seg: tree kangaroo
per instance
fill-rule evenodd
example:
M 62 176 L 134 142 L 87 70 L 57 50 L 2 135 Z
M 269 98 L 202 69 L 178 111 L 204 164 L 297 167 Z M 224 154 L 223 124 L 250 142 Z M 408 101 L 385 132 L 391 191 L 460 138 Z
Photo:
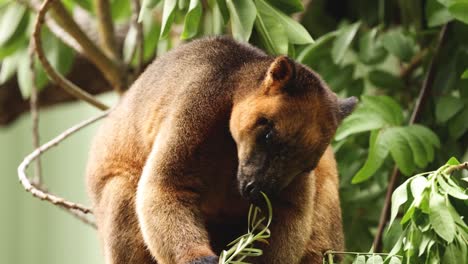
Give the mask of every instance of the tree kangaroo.
M 218 255 L 225 245 L 246 231 L 246 220 L 250 201 L 257 201 L 261 191 L 271 198 L 274 212 L 269 245 L 260 245 L 265 252 L 262 256 L 248 260 L 253 263 L 278 264 L 322 263 L 322 253 L 330 249 L 339 250 L 343 249 L 343 239 L 336 164 L 330 143 L 340 121 L 353 110 L 356 98 L 339 99 L 312 70 L 284 56 L 273 57 L 247 44 L 243 44 L 226 37 L 213 37 L 194 41 L 177 48 L 155 60 L 136 81 L 113 110 L 98 131 L 91 149 L 87 171 L 87 183 L 107 264 L 144 263 L 173 264 L 218 264 Z

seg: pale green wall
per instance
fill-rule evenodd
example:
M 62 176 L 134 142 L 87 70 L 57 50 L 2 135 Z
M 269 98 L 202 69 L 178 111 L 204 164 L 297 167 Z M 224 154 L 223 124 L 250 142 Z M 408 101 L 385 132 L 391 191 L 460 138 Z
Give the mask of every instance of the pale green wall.
M 7 128 L 0 128 L 0 264 L 47 264 L 104 263 L 95 230 L 77 220 L 51 204 L 39 200 L 24 191 L 17 179 L 16 169 L 23 157 L 31 151 L 31 123 L 29 115 L 25 115 Z M 43 162 L 45 182 L 50 190 L 73 201 L 89 204 L 85 191 L 84 180 L 84 172 L 90 140 L 98 125 L 93 125 L 74 135 L 52 150 L 44 155 Z M 65 129 L 74 124 L 89 117 L 96 115 L 98 111 L 82 103 L 70 103 L 51 109 L 41 111 L 40 129 L 42 142 L 51 139 Z M 106 95 L 104 100 L 108 102 L 116 100 Z

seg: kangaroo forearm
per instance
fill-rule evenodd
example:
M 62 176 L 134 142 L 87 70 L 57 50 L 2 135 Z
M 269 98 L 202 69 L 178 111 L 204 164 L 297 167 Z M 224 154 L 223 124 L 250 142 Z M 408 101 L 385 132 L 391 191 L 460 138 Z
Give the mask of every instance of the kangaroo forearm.
M 203 221 L 199 211 L 194 202 L 188 202 L 196 200 L 191 193 L 173 192 L 168 192 L 157 186 L 150 187 L 146 186 L 140 187 L 138 197 L 144 197 L 141 199 L 137 199 L 137 209 L 140 225 L 144 239 L 151 253 L 160 264 L 170 264 L 174 263 L 186 264 L 201 258 L 214 255 L 209 245 L 208 235 L 203 225 Z

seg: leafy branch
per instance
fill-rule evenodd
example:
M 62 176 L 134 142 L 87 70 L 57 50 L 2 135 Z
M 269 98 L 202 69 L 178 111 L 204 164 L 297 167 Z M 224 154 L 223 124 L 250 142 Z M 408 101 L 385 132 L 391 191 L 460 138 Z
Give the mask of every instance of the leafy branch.
M 267 240 L 271 234 L 269 228 L 269 226 L 272 220 L 272 206 L 270 201 L 266 195 L 262 192 L 263 197 L 264 197 L 268 212 L 266 217 L 258 206 L 250 205 L 248 216 L 248 232 L 228 244 L 231 248 L 227 250 L 223 250 L 220 256 L 219 264 L 238 264 L 242 263 L 249 264 L 243 260 L 249 257 L 257 257 L 263 254 L 262 250 L 254 247 L 253 243 L 258 242 L 269 244 Z
M 395 190 L 392 196 L 392 203 L 390 223 L 390 231 L 394 228 L 391 224 L 397 217 L 400 207 L 404 208 L 404 213 L 400 221 L 403 231 L 389 254 L 402 254 L 407 263 L 429 263 L 426 261 L 434 261 L 438 263 L 467 263 L 468 227 L 452 201 L 453 199 L 464 201 L 468 200 L 467 184 L 468 178 L 458 178 L 452 175 L 456 170 L 468 169 L 468 161 L 461 164 L 453 157 L 446 164 L 435 171 L 418 174 L 408 179 Z

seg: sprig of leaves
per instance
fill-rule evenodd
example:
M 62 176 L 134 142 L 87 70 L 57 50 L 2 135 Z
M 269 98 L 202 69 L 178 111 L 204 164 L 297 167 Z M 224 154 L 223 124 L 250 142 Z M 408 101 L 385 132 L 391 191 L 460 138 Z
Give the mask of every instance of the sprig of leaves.
M 351 135 L 363 132 L 370 131 L 368 158 L 363 166 L 354 177 L 352 183 L 360 183 L 370 178 L 383 164 L 389 153 L 398 167 L 404 175 L 410 175 L 415 172 L 418 168 L 425 168 L 434 158 L 434 149 L 440 147 L 440 142 L 436 134 L 428 128 L 421 125 L 416 125 L 402 126 L 404 118 L 402 109 L 394 99 L 386 96 L 362 96 L 361 100 L 362 102 L 352 115 L 345 119 L 336 134 L 335 139 L 340 140 Z
M 223 250 L 219 259 L 219 264 L 249 264 L 243 260 L 248 257 L 257 257 L 263 254 L 262 250 L 254 247 L 253 243 L 256 242 L 268 243 L 267 239 L 271 236 L 269 226 L 272 220 L 272 206 L 270 201 L 266 195 L 262 192 L 264 198 L 267 206 L 268 212 L 266 217 L 258 206 L 250 205 L 248 216 L 248 232 L 235 240 L 228 244 L 231 248 L 227 250 Z
M 353 256 L 354 260 L 353 260 L 352 264 L 384 264 L 384 258 L 389 260 L 386 264 L 401 264 L 402 257 L 397 255 L 392 255 L 384 253 L 374 253 L 352 252 L 330 251 L 324 253 L 323 262 L 325 264 L 334 264 L 334 255 L 349 255 Z
M 462 201 L 462 206 L 468 199 L 467 185 L 468 178 L 458 179 L 451 174 L 454 167 L 460 164 L 455 158 L 451 158 L 444 166 L 435 171 L 415 175 L 407 180 L 395 190 L 392 196 L 392 203 L 390 225 L 396 218 L 400 208 L 404 209 L 400 224 L 403 230 L 390 253 L 403 255 L 405 263 L 467 263 L 468 249 L 468 227 L 457 209 L 454 202 L 458 200 Z

